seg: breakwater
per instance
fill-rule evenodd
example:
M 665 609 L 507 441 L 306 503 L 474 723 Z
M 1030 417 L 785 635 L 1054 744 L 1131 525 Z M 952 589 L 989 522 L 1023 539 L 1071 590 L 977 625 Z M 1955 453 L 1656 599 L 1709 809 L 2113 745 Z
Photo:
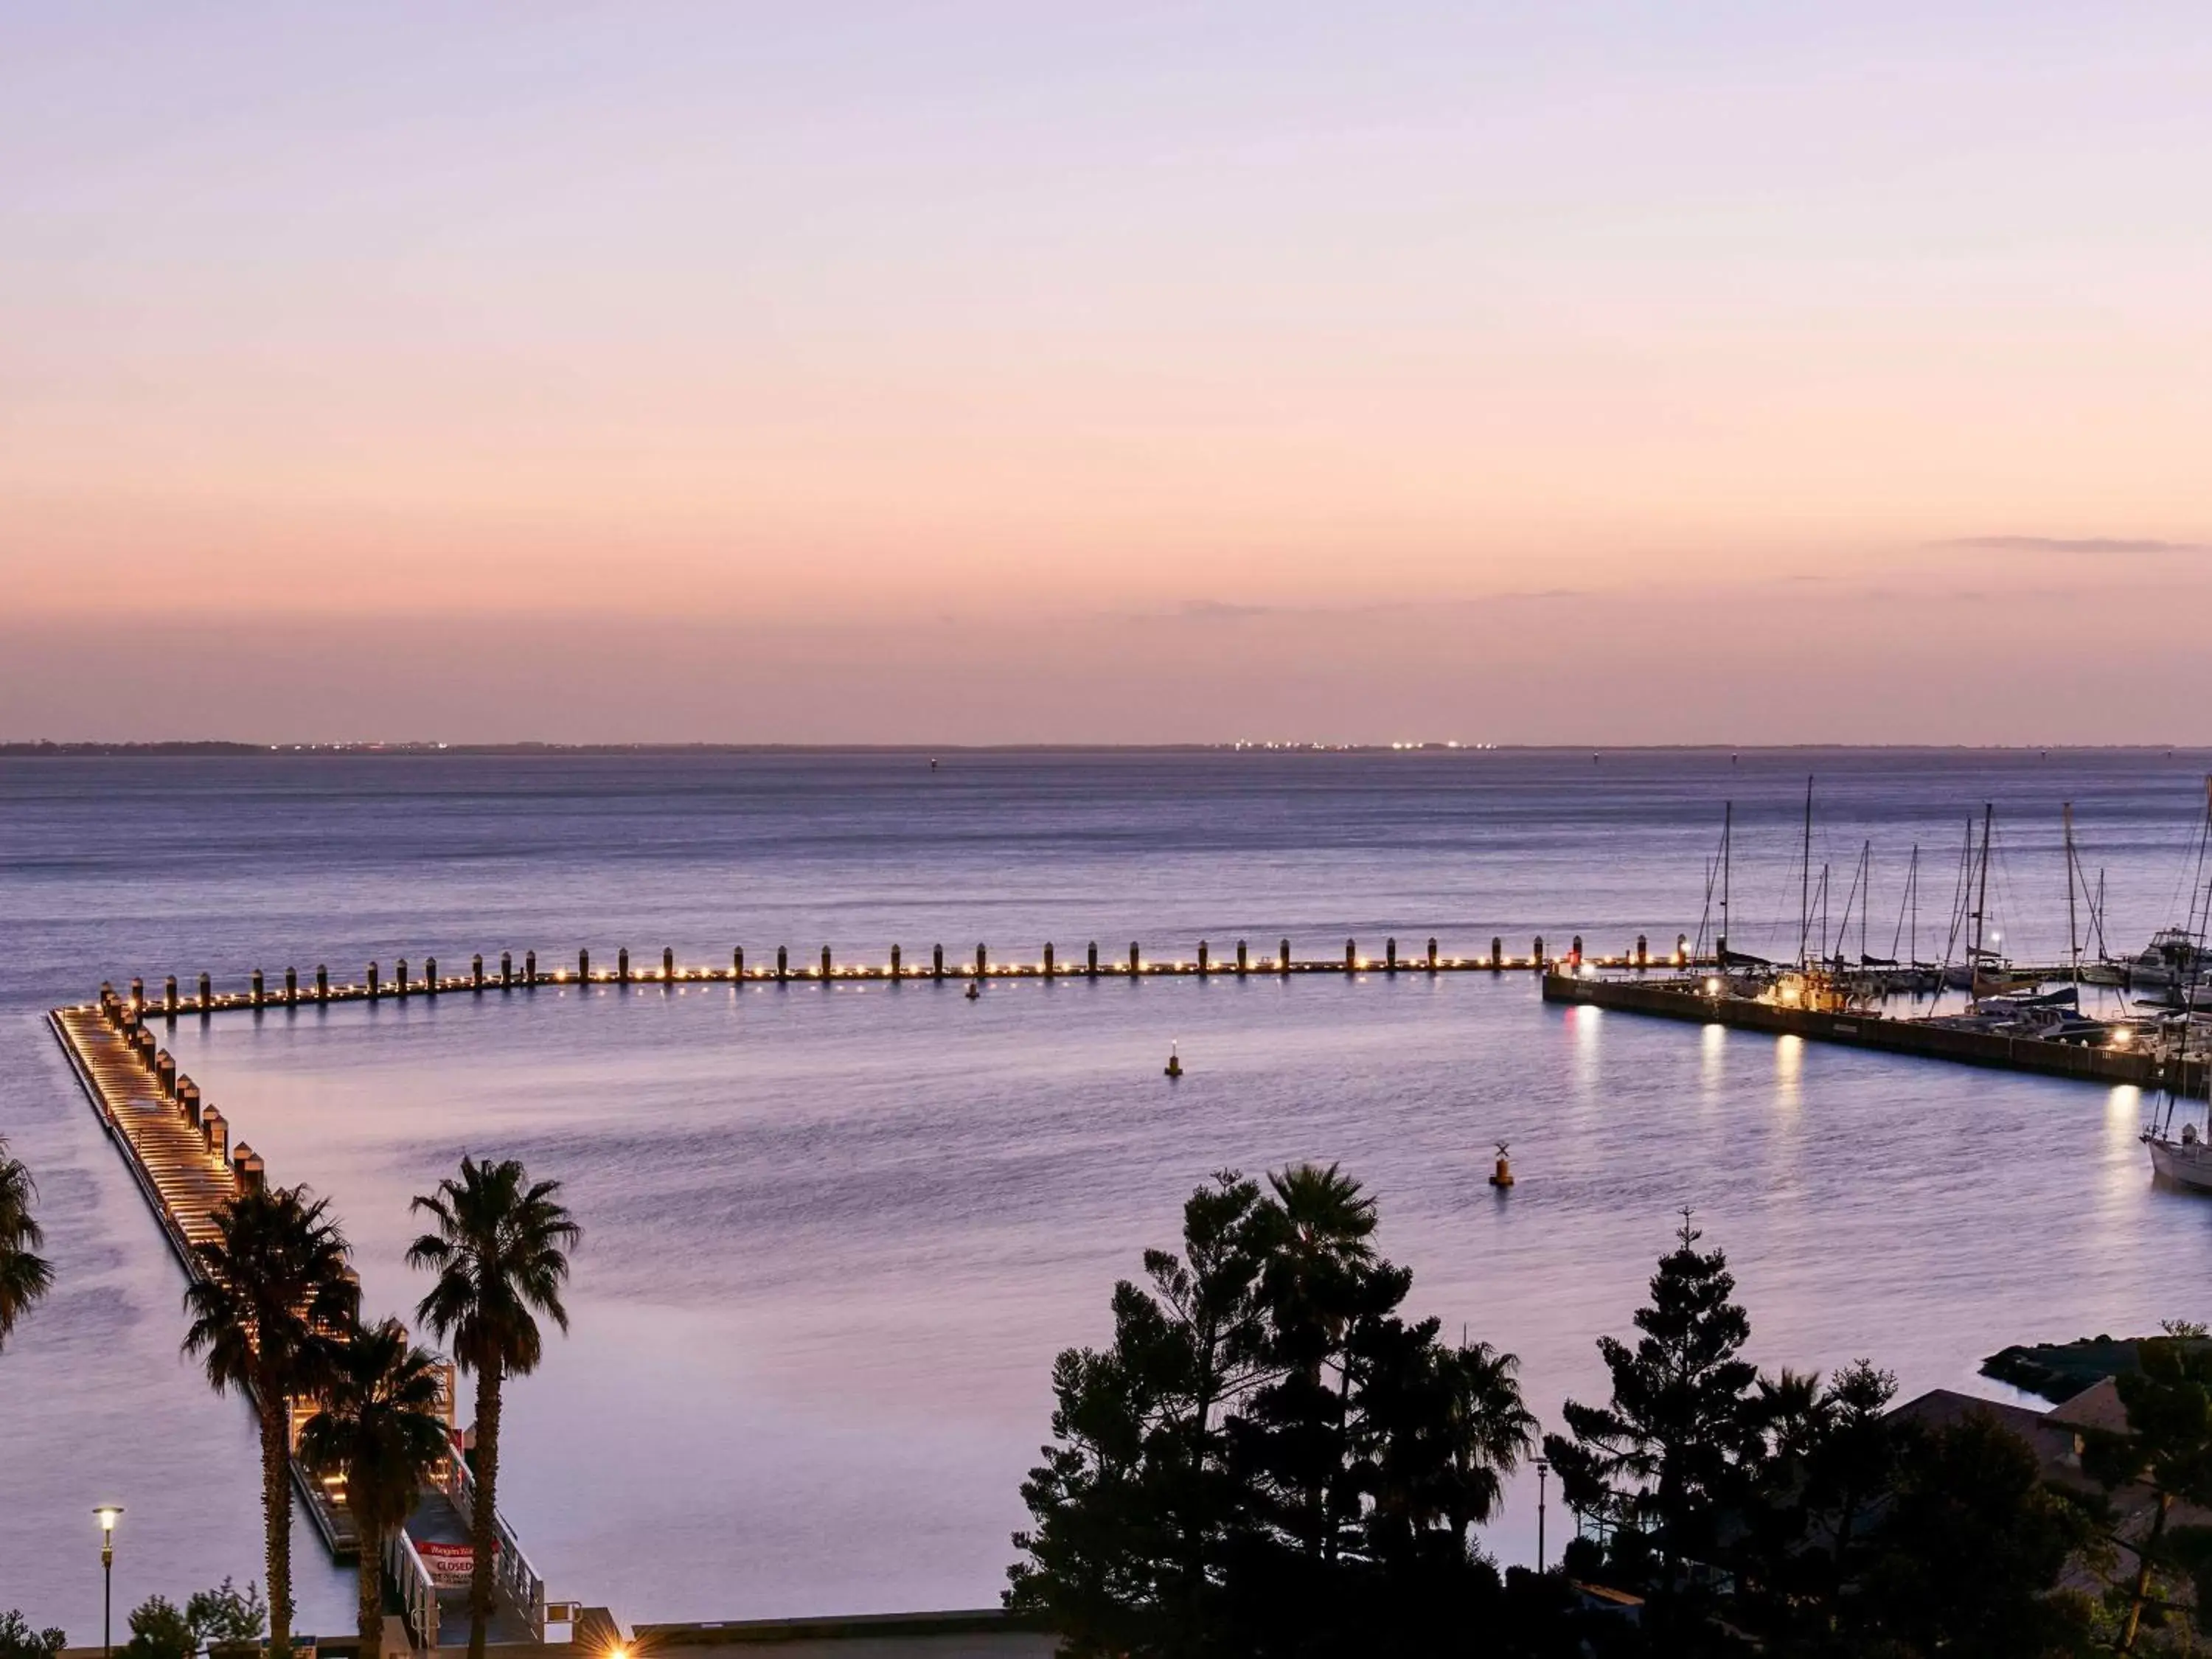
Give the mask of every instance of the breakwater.
M 464 974 L 441 974 L 436 957 L 425 957 L 416 970 L 401 957 L 386 972 L 380 961 L 369 961 L 359 979 L 335 980 L 325 963 L 308 975 L 288 966 L 278 979 L 252 969 L 244 989 L 218 989 L 205 971 L 189 991 L 172 975 L 151 997 L 143 979 L 131 979 L 126 1002 L 137 1018 L 168 1019 L 220 1012 L 385 1000 L 579 984 L 672 986 L 696 983 L 933 982 L 1038 979 L 1257 976 L 1460 972 L 1474 973 L 1541 972 L 1559 963 L 1618 969 L 1692 969 L 1711 965 L 1706 958 L 1692 957 L 1686 936 L 1678 934 L 1672 950 L 1654 952 L 1640 933 L 1619 955 L 1585 954 L 1580 935 L 1556 955 L 1535 935 L 1527 954 L 1510 954 L 1498 936 L 1480 955 L 1446 954 L 1435 936 L 1402 951 L 1396 937 L 1386 938 L 1379 953 L 1347 938 L 1341 955 L 1297 958 L 1286 938 L 1263 956 L 1243 939 L 1222 953 L 1201 939 L 1191 957 L 1147 957 L 1135 941 L 1121 955 L 1089 942 L 1080 957 L 1063 957 L 1048 941 L 1036 958 L 999 956 L 982 942 L 967 957 L 933 945 L 927 960 L 908 960 L 896 944 L 882 962 L 837 962 L 826 945 L 810 960 L 778 945 L 771 960 L 734 947 L 727 965 L 679 963 L 672 947 L 635 963 L 626 946 L 595 963 L 588 947 L 579 950 L 571 965 L 541 964 L 538 951 L 502 951 L 493 964 L 477 953 Z
M 2197 1098 L 2207 1096 L 2208 1065 L 2205 1057 L 2164 1054 L 2144 1048 L 2100 1047 L 1973 1030 L 1923 1020 L 1892 1018 L 1873 1012 L 1826 1012 L 1717 994 L 1699 980 L 1675 976 L 1638 981 L 1547 970 L 1541 991 L 1546 1002 L 1591 1006 L 1758 1031 L 1971 1065 L 2172 1091 Z

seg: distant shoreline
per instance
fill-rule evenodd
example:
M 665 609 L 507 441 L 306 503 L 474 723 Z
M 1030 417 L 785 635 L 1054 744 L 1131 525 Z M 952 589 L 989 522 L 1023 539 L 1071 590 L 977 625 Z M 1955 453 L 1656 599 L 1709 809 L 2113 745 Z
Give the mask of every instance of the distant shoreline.
M 1201 753 L 1249 750 L 1267 752 L 1587 755 L 1699 754 L 1767 755 L 1814 754 L 2063 754 L 2212 755 L 2212 745 L 2158 743 L 2044 744 L 1954 743 L 1760 744 L 1697 744 L 1328 743 L 1203 742 L 1141 744 L 1048 743 L 994 744 L 740 743 L 441 743 L 424 741 L 260 744 L 222 739 L 109 742 L 34 740 L 0 741 L 0 757 L 163 757 L 331 756 L 479 757 L 791 754 L 890 754 L 926 757 L 952 754 L 1096 754 Z

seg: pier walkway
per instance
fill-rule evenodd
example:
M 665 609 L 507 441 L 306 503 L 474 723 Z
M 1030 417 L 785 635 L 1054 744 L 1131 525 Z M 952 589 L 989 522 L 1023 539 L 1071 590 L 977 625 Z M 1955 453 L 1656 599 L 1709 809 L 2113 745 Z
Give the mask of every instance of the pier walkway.
M 129 1005 L 143 1018 L 207 1017 L 217 1012 L 290 1008 L 584 984 L 608 985 L 904 983 L 1174 976 L 1254 977 L 1324 975 L 1540 972 L 1560 960 L 1607 969 L 1701 969 L 1711 960 L 1690 955 L 1687 936 L 1678 934 L 1672 951 L 1654 951 L 1642 933 L 1620 955 L 1585 954 L 1579 935 L 1565 952 L 1548 953 L 1543 936 L 1535 936 L 1528 955 L 1510 955 L 1495 936 L 1486 954 L 1445 955 L 1432 935 L 1423 948 L 1401 951 L 1395 937 L 1386 939 L 1379 955 L 1347 938 L 1342 956 L 1297 958 L 1285 938 L 1272 955 L 1255 955 L 1243 939 L 1221 954 L 1201 939 L 1193 957 L 1146 958 L 1133 941 L 1124 956 L 1103 955 L 1094 940 L 1078 961 L 1061 957 L 1049 941 L 1035 961 L 995 957 L 980 943 L 972 957 L 948 957 L 943 945 L 933 946 L 928 962 L 908 962 L 896 944 L 885 961 L 837 963 L 827 945 L 812 962 L 793 961 L 788 947 L 777 947 L 773 963 L 748 961 L 743 947 L 734 948 L 728 966 L 678 964 L 672 948 L 664 948 L 658 963 L 632 963 L 628 948 L 618 949 L 613 963 L 594 965 L 588 948 L 578 951 L 574 967 L 540 967 L 536 951 L 526 951 L 519 967 L 509 951 L 491 969 L 476 954 L 466 974 L 441 975 L 433 957 L 414 975 L 403 957 L 387 975 L 374 960 L 358 981 L 332 981 L 326 965 L 319 965 L 310 980 L 288 966 L 278 985 L 254 969 L 245 991 L 216 991 L 210 974 L 198 975 L 197 994 L 182 993 L 175 975 L 167 976 L 158 1002 L 148 1000 L 143 979 L 131 980 Z
M 104 987 L 99 1003 L 52 1011 L 47 1020 L 94 1109 L 128 1167 L 189 1279 L 202 1279 L 209 1272 L 197 1247 L 217 1237 L 212 1216 L 217 1206 L 266 1179 L 262 1161 L 244 1141 L 230 1144 L 230 1126 L 177 1068 L 132 1005 Z M 426 1650 L 439 1646 L 441 1625 L 457 1618 L 465 1632 L 468 1528 L 464 1517 L 473 1510 L 473 1482 L 458 1449 L 424 1491 L 405 1528 L 386 1541 L 385 1565 L 416 1644 Z M 546 1626 L 545 1588 L 502 1516 L 496 1568 L 499 1593 L 489 1639 L 504 1644 L 543 1642 Z M 295 1459 L 293 1481 L 325 1542 L 337 1560 L 356 1559 L 362 1540 L 341 1496 Z M 288 1401 L 281 1403 L 293 1444 L 313 1407 L 311 1402 Z M 448 1366 L 445 1390 L 449 1431 L 453 1389 Z M 256 1412 L 271 1408 L 257 1398 Z
M 1973 1030 L 1924 1019 L 1896 1018 L 1873 1009 L 1834 1012 L 1720 993 L 1719 983 L 1687 975 L 1632 981 L 1557 971 L 1546 973 L 1542 994 L 1546 1002 L 1613 1009 L 1705 1024 L 1717 1024 L 1971 1065 L 2157 1090 L 2206 1098 L 2212 1065 L 2203 1054 L 2165 1054 L 2142 1047 L 2115 1048 Z

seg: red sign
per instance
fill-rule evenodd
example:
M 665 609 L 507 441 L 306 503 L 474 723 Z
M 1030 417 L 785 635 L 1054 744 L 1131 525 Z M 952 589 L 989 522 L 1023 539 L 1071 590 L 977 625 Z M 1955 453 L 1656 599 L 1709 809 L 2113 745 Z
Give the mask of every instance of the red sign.
M 414 1547 L 428 1571 L 434 1585 L 439 1588 L 465 1588 L 470 1584 L 475 1557 L 473 1545 L 415 1540 Z

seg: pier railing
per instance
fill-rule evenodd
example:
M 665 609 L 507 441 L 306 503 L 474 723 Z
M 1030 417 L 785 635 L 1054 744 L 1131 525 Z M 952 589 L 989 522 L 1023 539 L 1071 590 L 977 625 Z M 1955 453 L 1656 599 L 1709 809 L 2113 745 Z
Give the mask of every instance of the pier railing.
M 531 1626 L 534 1641 L 544 1641 L 547 1598 L 544 1582 L 528 1559 L 508 1522 L 495 1510 L 497 1547 L 495 1560 L 495 1580 L 499 1589 Z M 457 1514 L 466 1522 L 473 1522 L 477 1483 L 465 1456 L 456 1455 L 447 1459 L 446 1492 Z
M 436 1583 L 404 1527 L 394 1528 L 386 1540 L 384 1565 L 391 1583 L 398 1590 L 404 1620 L 418 1649 L 434 1650 L 439 1644 L 440 1610 Z

